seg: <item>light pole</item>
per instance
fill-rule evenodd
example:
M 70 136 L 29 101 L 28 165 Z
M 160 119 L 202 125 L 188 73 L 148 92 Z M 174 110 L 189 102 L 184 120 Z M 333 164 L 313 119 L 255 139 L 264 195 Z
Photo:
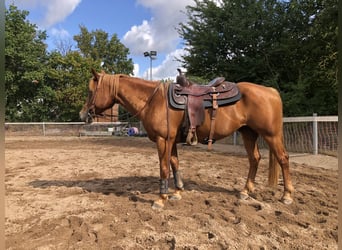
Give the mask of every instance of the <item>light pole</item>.
M 157 51 L 149 51 L 151 52 L 146 51 L 145 53 L 144 51 L 144 56 L 146 57 L 150 57 L 150 80 L 152 80 L 152 60 L 156 59 L 157 53 Z

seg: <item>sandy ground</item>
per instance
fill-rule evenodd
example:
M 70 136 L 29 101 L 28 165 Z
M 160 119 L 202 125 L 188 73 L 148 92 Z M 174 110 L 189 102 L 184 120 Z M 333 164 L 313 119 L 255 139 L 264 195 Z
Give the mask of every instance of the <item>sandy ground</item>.
M 185 188 L 182 201 L 169 201 L 162 211 L 151 210 L 151 204 L 157 197 L 159 190 L 159 166 L 155 145 L 146 138 L 108 137 L 104 138 L 76 137 L 5 137 L 5 153 L 6 169 L 5 176 L 6 198 L 5 202 L 6 220 L 5 224 L 7 249 L 64 249 L 218 249 L 337 249 L 337 215 L 338 207 L 337 196 L 338 182 L 337 159 L 333 157 L 292 155 L 291 160 L 291 171 L 295 191 L 293 204 L 285 205 L 280 202 L 283 187 L 281 183 L 276 190 L 266 187 L 267 179 L 267 159 L 261 160 L 256 180 L 256 192 L 246 201 L 238 200 L 239 192 L 244 186 L 248 168 L 248 161 L 244 153 L 238 148 L 214 144 L 214 152 L 207 152 L 203 146 L 190 147 L 179 145 L 179 155 Z M 261 153 L 266 159 L 267 154 Z

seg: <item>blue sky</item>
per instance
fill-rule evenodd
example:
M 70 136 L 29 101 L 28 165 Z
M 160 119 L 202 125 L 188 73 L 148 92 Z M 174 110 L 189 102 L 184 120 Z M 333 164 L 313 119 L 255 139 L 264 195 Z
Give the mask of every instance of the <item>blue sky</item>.
M 174 78 L 177 74 L 176 68 L 181 65 L 174 59 L 180 57 L 184 52 L 182 42 L 176 29 L 179 23 L 186 21 L 185 6 L 193 4 L 193 0 L 84 0 L 5 0 L 6 5 L 13 4 L 30 12 L 28 19 L 31 23 L 35 23 L 42 30 L 46 30 L 48 35 L 47 41 L 49 50 L 55 49 L 56 41 L 73 41 L 72 37 L 80 32 L 79 25 L 84 25 L 89 31 L 97 29 L 103 30 L 110 35 L 117 34 L 120 40 L 130 51 L 129 57 L 132 58 L 135 65 L 135 76 L 143 78 L 149 78 L 150 59 L 143 56 L 143 52 L 153 50 L 157 51 L 157 59 L 152 61 L 153 67 L 153 80 L 169 78 Z

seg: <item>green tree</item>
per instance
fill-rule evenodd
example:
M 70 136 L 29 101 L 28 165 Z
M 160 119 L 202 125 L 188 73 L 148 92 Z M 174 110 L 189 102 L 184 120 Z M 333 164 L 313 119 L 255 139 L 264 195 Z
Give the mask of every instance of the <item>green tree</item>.
M 39 87 L 36 83 L 38 83 L 42 81 L 44 77 L 44 66 L 47 59 L 46 54 L 46 46 L 44 42 L 46 38 L 46 33 L 38 30 L 36 25 L 29 23 L 26 19 L 28 12 L 19 10 L 16 6 L 11 5 L 5 12 L 6 29 L 5 30 L 5 77 L 6 99 L 6 104 L 5 121 L 25 121 L 30 114 L 25 114 L 34 101 L 34 98 Z
M 80 34 L 74 36 L 74 40 L 77 42 L 77 46 L 84 57 L 89 57 L 96 61 L 100 61 L 102 64 L 102 68 L 108 73 L 115 73 L 132 74 L 134 68 L 132 59 L 128 59 L 129 49 L 127 48 L 121 43 L 116 34 L 112 35 L 109 39 L 108 33 L 102 30 L 97 30 L 89 32 L 87 28 L 83 26 L 80 26 Z
M 6 42 L 5 53 L 6 109 L 6 121 L 79 121 L 79 111 L 84 103 L 87 95 L 88 82 L 91 77 L 90 69 L 94 68 L 98 70 L 104 69 L 109 73 L 123 73 L 130 74 L 133 70 L 133 64 L 131 59 L 127 59 L 128 51 L 119 41 L 115 35 L 108 41 L 108 34 L 102 31 L 90 33 L 82 26 L 82 34 L 75 37 L 80 51 L 73 51 L 70 41 L 60 41 L 55 51 L 47 52 L 45 41 L 47 32 L 38 30 L 36 25 L 29 23 L 26 19 L 29 13 L 11 5 L 6 12 L 6 27 L 5 36 Z M 89 48 L 84 46 L 88 40 L 94 34 L 94 44 L 91 43 Z
M 323 0 L 315 2 L 315 14 L 312 20 L 312 25 L 310 31 L 310 46 L 308 49 L 309 52 L 306 59 L 305 72 L 307 73 L 305 78 L 308 82 L 307 87 L 305 90 L 307 94 L 306 98 L 308 101 L 308 111 L 311 113 L 316 112 L 319 114 L 337 114 L 338 106 L 337 71 L 337 57 L 338 51 L 337 47 L 338 27 L 337 23 L 338 17 L 338 4 L 337 0 Z
M 282 97 L 283 95 L 285 113 L 289 116 L 302 115 L 310 115 L 315 112 L 321 115 L 330 115 L 337 114 L 337 81 L 336 77 L 337 69 L 337 1 L 315 1 L 311 0 L 309 1 L 291 1 L 286 4 L 286 13 L 284 27 L 289 27 L 283 34 L 279 48 L 283 51 L 281 59 L 283 67 L 278 68 Z M 273 62 L 280 61 L 274 57 Z
M 270 47 L 273 43 L 277 43 L 277 38 L 282 29 L 280 17 L 285 8 L 275 0 L 260 0 L 262 1 L 249 0 L 221 1 L 222 5 L 218 6 L 212 1 L 208 0 L 200 1 L 196 0 L 196 6 L 187 6 L 188 23 L 180 25 L 179 32 L 181 36 L 186 42 L 188 53 L 184 58 L 184 62 L 189 74 L 201 76 L 205 78 L 212 78 L 218 75 L 222 75 L 234 81 L 242 81 L 246 80 L 258 82 L 263 79 L 266 71 L 274 78 L 276 73 L 272 71 L 271 66 L 268 61 L 270 52 Z
M 279 90 L 283 98 L 285 115 L 307 115 L 317 112 L 321 115 L 337 114 L 337 90 L 336 85 L 337 59 L 337 0 L 292 0 L 288 1 L 264 0 L 222 0 L 220 6 L 209 0 L 195 0 L 195 5 L 187 7 L 188 22 L 180 24 L 179 33 L 187 46 L 188 53 L 182 60 L 190 75 L 196 75 L 206 79 L 218 76 L 223 76 L 232 81 L 249 81 L 275 87 Z
M 85 102 L 88 88 L 87 82 L 88 83 L 91 76 L 90 68 L 99 69 L 99 62 L 82 56 L 78 51 L 72 51 L 63 56 L 60 52 L 54 51 L 49 56 L 48 66 L 44 80 L 44 84 L 36 98 L 37 98 L 37 103 L 44 104 L 40 106 L 48 107 L 46 111 L 42 110 L 42 113 L 46 114 L 48 120 L 57 121 L 79 121 L 79 112 Z
M 97 30 L 89 32 L 87 28 L 83 26 L 80 26 L 80 34 L 74 36 L 74 40 L 77 42 L 77 46 L 84 57 L 93 59 L 94 60 L 100 62 L 101 67 L 106 73 L 119 74 L 117 73 L 128 74 L 132 74 L 134 67 L 132 59 L 128 59 L 129 49 L 127 48 L 121 43 L 116 34 L 114 34 L 110 39 L 108 33 L 102 30 Z M 120 119 L 131 120 L 137 120 L 131 117 L 133 116 L 121 107 L 119 107 L 119 115 Z

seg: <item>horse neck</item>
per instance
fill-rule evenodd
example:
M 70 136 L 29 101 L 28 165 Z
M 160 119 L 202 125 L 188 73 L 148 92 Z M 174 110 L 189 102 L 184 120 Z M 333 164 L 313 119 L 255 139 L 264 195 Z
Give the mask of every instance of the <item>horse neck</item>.
M 120 79 L 116 97 L 116 101 L 121 105 L 129 112 L 133 115 L 139 114 L 138 117 L 142 116 L 144 112 L 143 112 L 147 107 L 149 99 L 152 95 L 158 84 L 157 82 L 148 81 L 137 78 L 131 77 L 121 77 Z

